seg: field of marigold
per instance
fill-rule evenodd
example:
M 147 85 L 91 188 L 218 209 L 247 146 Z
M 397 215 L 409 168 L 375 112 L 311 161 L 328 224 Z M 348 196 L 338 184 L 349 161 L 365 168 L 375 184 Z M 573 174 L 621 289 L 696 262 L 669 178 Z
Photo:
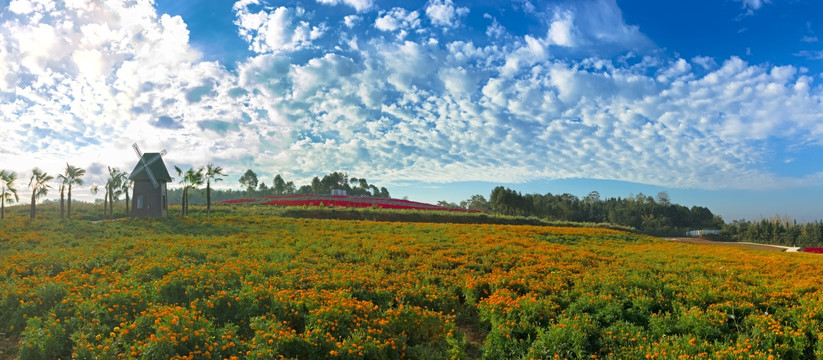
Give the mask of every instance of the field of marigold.
M 607 229 L 495 225 L 472 225 L 295 219 L 262 215 L 225 213 L 215 217 L 160 220 L 71 221 L 7 218 L 0 225 L 0 359 L 274 359 L 763 359 L 823 359 L 823 257 L 813 254 L 762 252 L 740 249 L 678 243 Z

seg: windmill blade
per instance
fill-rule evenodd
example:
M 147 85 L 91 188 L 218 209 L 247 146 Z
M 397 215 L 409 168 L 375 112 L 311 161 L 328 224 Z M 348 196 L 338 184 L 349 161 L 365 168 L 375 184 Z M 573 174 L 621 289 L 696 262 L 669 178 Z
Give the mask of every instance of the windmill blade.
M 156 189 L 159 185 L 153 174 L 151 170 L 148 166 L 148 163 L 145 163 L 141 157 L 141 161 L 143 161 L 145 165 L 146 169 L 145 170 L 151 181 L 153 185 Z M 156 159 L 160 158 L 160 156 L 156 156 L 150 163 L 153 163 Z
M 138 157 L 142 159 L 142 154 L 140 150 L 139 149 L 138 145 L 135 142 L 132 146 Z
M 149 177 L 154 187 L 156 188 L 159 186 L 153 174 L 148 166 L 151 162 L 154 162 L 156 158 L 159 158 L 159 156 L 155 157 L 152 161 L 148 163 L 144 160 L 142 156 L 140 158 L 140 162 L 142 166 L 137 170 L 133 173 L 136 174 L 140 172 L 138 171 L 144 170 Z
M 152 183 L 155 188 L 160 187 L 154 175 L 149 167 L 149 165 L 161 159 L 163 155 L 164 155 L 168 152 L 164 149 L 156 156 L 151 159 L 147 162 L 143 157 L 143 155 L 139 149 L 138 145 L 135 142 L 132 146 L 134 150 L 138 156 L 140 162 L 140 166 L 135 169 L 132 176 L 136 176 L 140 171 L 145 171 Z

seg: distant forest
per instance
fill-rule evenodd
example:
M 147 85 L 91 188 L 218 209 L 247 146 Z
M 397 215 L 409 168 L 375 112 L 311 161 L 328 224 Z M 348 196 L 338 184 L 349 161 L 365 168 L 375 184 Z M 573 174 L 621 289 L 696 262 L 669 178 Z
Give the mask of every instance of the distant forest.
M 788 246 L 803 247 L 823 247 L 823 221 L 805 222 L 797 222 L 786 217 L 777 216 L 767 219 L 761 219 L 757 221 L 736 220 L 723 226 L 722 231 L 717 240 L 736 241 L 741 241 Z
M 378 187 L 368 182 L 365 178 L 349 177 L 346 173 L 336 172 L 325 175 L 321 178 L 315 176 L 309 184 L 297 186 L 293 181 L 287 181 L 278 173 L 269 184 L 259 178 L 253 170 L 249 169 L 241 177 L 239 181 L 244 190 L 225 190 L 211 189 L 211 202 L 217 202 L 232 199 L 279 195 L 291 195 L 330 194 L 333 189 L 339 189 L 346 190 L 347 194 L 353 196 L 362 196 L 382 198 L 391 198 L 390 193 L 386 187 Z M 189 191 L 189 204 L 206 204 L 205 186 L 196 191 Z M 183 188 L 168 189 L 168 198 L 171 203 L 181 202 L 183 194 Z
M 708 208 L 695 206 L 690 208 L 670 202 L 668 194 L 664 192 L 659 193 L 657 200 L 642 193 L 634 196 L 602 199 L 597 191 L 593 191 L 581 199 L 571 194 L 522 194 L 511 189 L 498 186 L 492 190 L 487 203 L 481 195 L 476 195 L 458 205 L 440 201 L 439 205 L 458 206 L 506 215 L 531 216 L 552 221 L 562 221 L 608 223 L 633 227 L 646 234 L 657 236 L 683 236 L 687 230 L 702 229 L 720 229 L 723 225 L 723 219 L 713 214 Z

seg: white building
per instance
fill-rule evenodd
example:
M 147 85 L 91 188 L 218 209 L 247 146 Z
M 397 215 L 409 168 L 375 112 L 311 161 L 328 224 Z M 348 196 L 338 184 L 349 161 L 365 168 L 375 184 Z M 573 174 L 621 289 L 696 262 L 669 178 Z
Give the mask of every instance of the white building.
M 713 235 L 720 234 L 722 230 L 712 230 L 700 229 L 702 230 L 697 230 L 687 231 L 686 236 L 696 237 L 707 235 Z

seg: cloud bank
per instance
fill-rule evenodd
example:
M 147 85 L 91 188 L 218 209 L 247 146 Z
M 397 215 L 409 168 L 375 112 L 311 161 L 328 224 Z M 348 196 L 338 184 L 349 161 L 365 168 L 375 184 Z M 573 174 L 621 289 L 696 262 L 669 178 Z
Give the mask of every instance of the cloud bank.
M 724 189 L 755 189 L 805 185 L 821 180 L 815 173 L 801 178 L 782 175 L 765 166 L 770 151 L 762 143 L 776 139 L 806 146 L 823 146 L 823 92 L 814 75 L 795 67 L 748 63 L 736 57 L 683 59 L 660 54 L 638 28 L 625 23 L 615 1 L 595 1 L 541 9 L 519 9 L 543 22 L 542 30 L 518 36 L 496 20 L 494 14 L 474 14 L 484 22 L 479 32 L 495 36 L 460 36 L 443 30 L 464 27 L 470 8 L 447 1 L 431 1 L 420 8 L 378 8 L 372 1 L 318 0 L 317 6 L 338 6 L 339 18 L 318 16 L 314 11 L 296 6 L 270 6 L 258 0 L 241 0 L 234 4 L 236 32 L 255 54 L 230 71 L 218 62 L 207 62 L 190 46 L 187 26 L 180 17 L 156 13 L 152 1 L 106 2 L 13 0 L 0 17 L 0 153 L 3 167 L 26 173 L 34 164 L 56 174 L 67 163 L 101 170 L 108 164 L 130 170 L 135 160 L 129 145 L 137 141 L 147 151 L 169 150 L 168 161 L 185 166 L 216 162 L 238 175 L 250 167 L 268 176 L 278 173 L 298 179 L 338 170 L 388 183 L 412 180 L 435 182 L 483 181 L 508 183 L 542 179 L 583 178 L 610 179 L 681 188 Z M 762 2 L 745 1 L 745 6 L 757 10 Z

